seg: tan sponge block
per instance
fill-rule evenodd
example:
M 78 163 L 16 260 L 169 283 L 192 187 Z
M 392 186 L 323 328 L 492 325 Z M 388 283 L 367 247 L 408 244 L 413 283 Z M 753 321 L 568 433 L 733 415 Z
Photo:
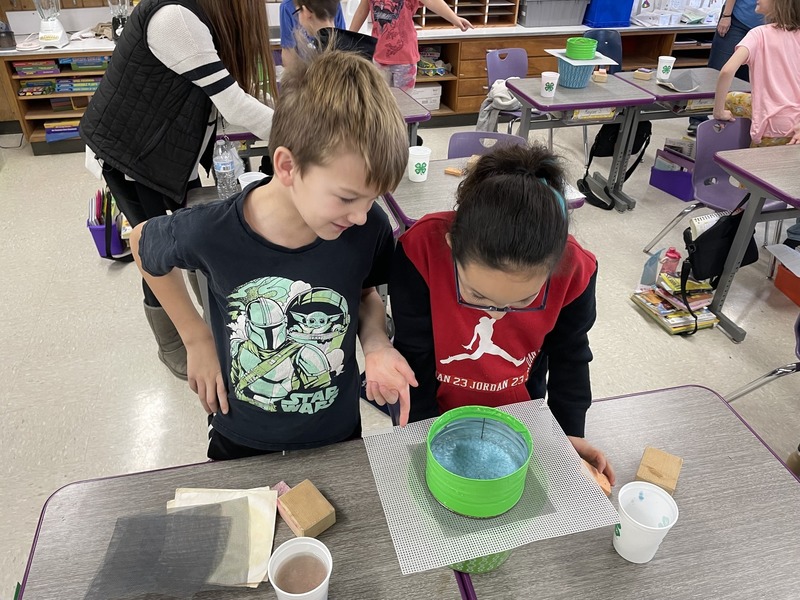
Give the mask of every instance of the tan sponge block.
M 295 534 L 302 537 L 315 537 L 330 527 L 336 522 L 335 509 L 319 491 L 310 480 L 305 480 L 278 498 L 278 508 L 281 515 Z
M 675 491 L 684 459 L 652 447 L 646 447 L 637 471 L 635 479 L 638 481 L 645 481 L 657 485 L 667 491 L 672 495 Z

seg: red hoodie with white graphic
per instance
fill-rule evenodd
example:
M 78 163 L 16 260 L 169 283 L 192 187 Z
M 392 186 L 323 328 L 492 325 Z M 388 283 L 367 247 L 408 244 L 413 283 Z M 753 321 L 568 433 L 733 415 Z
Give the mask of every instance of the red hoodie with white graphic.
M 545 396 L 545 384 L 550 408 L 567 435 L 583 436 L 585 413 L 592 401 L 588 365 L 592 357 L 587 334 L 595 319 L 595 287 L 596 259 L 570 236 L 562 258 L 551 275 L 550 288 L 545 310 L 530 312 L 512 312 L 497 320 L 484 311 L 461 306 L 457 301 L 452 254 L 445 237 L 455 216 L 454 212 L 427 214 L 399 239 L 392 273 L 390 291 L 393 318 L 396 330 L 395 345 L 414 370 L 420 386 L 412 391 L 411 420 L 420 420 L 463 405 L 498 406 Z

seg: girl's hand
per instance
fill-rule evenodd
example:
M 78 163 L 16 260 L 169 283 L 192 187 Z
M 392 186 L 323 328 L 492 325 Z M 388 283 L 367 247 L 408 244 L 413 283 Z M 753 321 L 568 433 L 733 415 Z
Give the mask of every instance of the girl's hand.
M 795 127 L 793 131 L 793 135 L 788 143 L 789 145 L 793 145 L 800 144 L 800 123 L 798 123 Z
M 583 438 L 572 436 L 566 436 L 581 458 L 582 458 L 592 465 L 601 473 L 606 476 L 612 486 L 615 485 L 615 476 L 613 468 L 603 452 L 591 445 Z
M 723 110 L 719 112 L 715 111 L 712 118 L 723 121 L 734 121 L 735 119 L 731 111 L 723 109 Z
M 408 423 L 410 407 L 410 391 L 409 386 L 417 387 L 418 383 L 412 370 L 400 353 L 391 346 L 387 346 L 369 353 L 365 355 L 366 394 L 368 399 L 374 401 L 379 405 L 400 403 L 400 426 L 404 426 Z
M 457 20 L 452 24 L 463 32 L 474 28 L 470 21 L 466 19 L 461 17 L 457 17 Z

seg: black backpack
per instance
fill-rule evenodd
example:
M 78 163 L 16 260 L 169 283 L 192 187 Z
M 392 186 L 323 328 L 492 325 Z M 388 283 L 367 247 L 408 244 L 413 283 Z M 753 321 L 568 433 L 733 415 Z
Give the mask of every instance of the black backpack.
M 590 204 L 609 211 L 614 208 L 613 202 L 609 205 L 592 193 L 586 180 L 589 175 L 589 168 L 595 156 L 604 157 L 613 156 L 614 150 L 621 127 L 619 123 L 603 124 L 596 136 L 589 153 L 589 158 L 583 178 L 577 182 L 577 187 L 586 197 L 586 201 Z M 634 138 L 632 154 L 639 154 L 625 173 L 624 181 L 627 181 L 643 159 L 651 138 L 652 130 L 652 125 L 650 121 L 641 121 L 638 125 Z

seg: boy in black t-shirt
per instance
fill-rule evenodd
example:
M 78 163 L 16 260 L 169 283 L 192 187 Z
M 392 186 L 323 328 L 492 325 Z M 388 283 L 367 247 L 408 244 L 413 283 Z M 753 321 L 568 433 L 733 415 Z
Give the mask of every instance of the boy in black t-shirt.
M 374 203 L 377 196 L 396 187 L 407 165 L 406 128 L 384 80 L 373 65 L 352 53 L 326 52 L 308 65 L 299 64 L 285 73 L 269 140 L 276 175 L 268 183 L 260 182 L 226 201 L 181 210 L 172 215 L 153 219 L 135 228 L 130 241 L 141 272 L 175 324 L 187 348 L 189 382 L 207 412 L 213 415 L 208 456 L 213 459 L 237 458 L 272 451 L 315 447 L 359 436 L 359 372 L 355 356 L 356 334 L 365 352 L 368 394 L 381 404 L 400 402 L 402 424 L 408 420 L 409 385 L 417 385 L 411 370 L 386 337 L 383 305 L 374 287 L 387 281 L 393 243 L 388 218 Z M 210 329 L 190 301 L 179 269 L 199 269 L 209 280 Z

